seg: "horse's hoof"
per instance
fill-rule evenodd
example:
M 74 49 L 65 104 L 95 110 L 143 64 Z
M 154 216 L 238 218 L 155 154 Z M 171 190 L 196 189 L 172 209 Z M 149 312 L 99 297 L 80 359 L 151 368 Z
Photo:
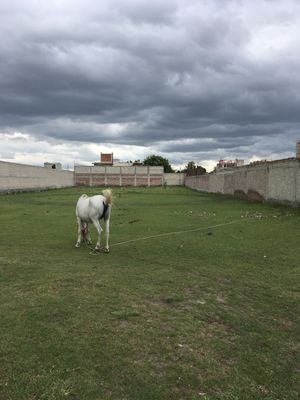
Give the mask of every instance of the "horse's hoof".
M 105 248 L 105 253 L 109 253 L 109 251 L 110 253 L 109 248 Z
M 75 248 L 79 248 L 80 246 L 80 244 L 76 243 Z

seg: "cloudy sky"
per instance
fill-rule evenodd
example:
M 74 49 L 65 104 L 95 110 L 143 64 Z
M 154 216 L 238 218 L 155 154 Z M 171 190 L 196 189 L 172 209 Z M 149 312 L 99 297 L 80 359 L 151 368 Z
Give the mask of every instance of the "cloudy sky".
M 173 165 L 178 167 L 192 160 L 210 168 L 221 158 L 242 158 L 246 161 L 263 158 L 273 159 L 295 156 L 295 141 L 300 138 L 300 1 L 295 0 L 44 0 L 0 0 L 0 160 L 40 165 L 45 161 L 61 161 L 65 167 L 78 163 L 88 164 L 99 159 L 99 153 L 109 151 L 122 160 L 142 159 L 153 153 L 167 157 Z

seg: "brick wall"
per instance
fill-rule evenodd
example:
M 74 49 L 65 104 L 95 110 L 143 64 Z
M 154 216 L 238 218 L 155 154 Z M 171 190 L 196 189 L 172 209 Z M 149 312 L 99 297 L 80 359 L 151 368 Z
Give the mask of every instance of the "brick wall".
M 75 169 L 75 185 L 78 186 L 151 186 L 159 186 L 163 185 L 164 179 L 163 167 L 151 167 L 137 166 L 131 167 L 97 166 L 93 167 L 77 166 Z

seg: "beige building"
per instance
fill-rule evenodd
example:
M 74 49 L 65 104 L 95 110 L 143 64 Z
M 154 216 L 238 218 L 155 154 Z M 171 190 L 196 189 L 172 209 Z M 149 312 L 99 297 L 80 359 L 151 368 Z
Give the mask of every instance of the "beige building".
M 240 167 L 244 165 L 244 160 L 234 159 L 236 160 L 220 160 L 215 168 L 215 170 L 221 170 L 229 168 L 233 168 Z

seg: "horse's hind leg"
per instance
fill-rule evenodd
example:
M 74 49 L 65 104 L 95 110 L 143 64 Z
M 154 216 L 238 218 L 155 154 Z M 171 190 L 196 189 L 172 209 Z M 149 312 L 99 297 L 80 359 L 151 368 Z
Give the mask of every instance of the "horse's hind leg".
M 88 244 L 92 244 L 92 240 L 90 235 L 88 227 L 88 223 L 86 223 L 86 229 L 87 231 L 85 239 L 87 243 Z
M 81 221 L 79 217 L 77 217 L 78 229 L 78 236 L 77 241 L 75 247 L 78 248 L 79 248 L 82 240 L 82 232 L 83 226 Z
M 101 239 L 102 228 L 99 221 L 95 219 L 95 220 L 92 221 L 98 233 L 98 238 L 95 248 L 95 250 L 99 250 L 100 249 Z
M 105 221 L 106 229 L 105 227 L 106 241 L 106 252 L 109 252 L 109 230 L 110 222 L 110 218 L 107 218 Z

